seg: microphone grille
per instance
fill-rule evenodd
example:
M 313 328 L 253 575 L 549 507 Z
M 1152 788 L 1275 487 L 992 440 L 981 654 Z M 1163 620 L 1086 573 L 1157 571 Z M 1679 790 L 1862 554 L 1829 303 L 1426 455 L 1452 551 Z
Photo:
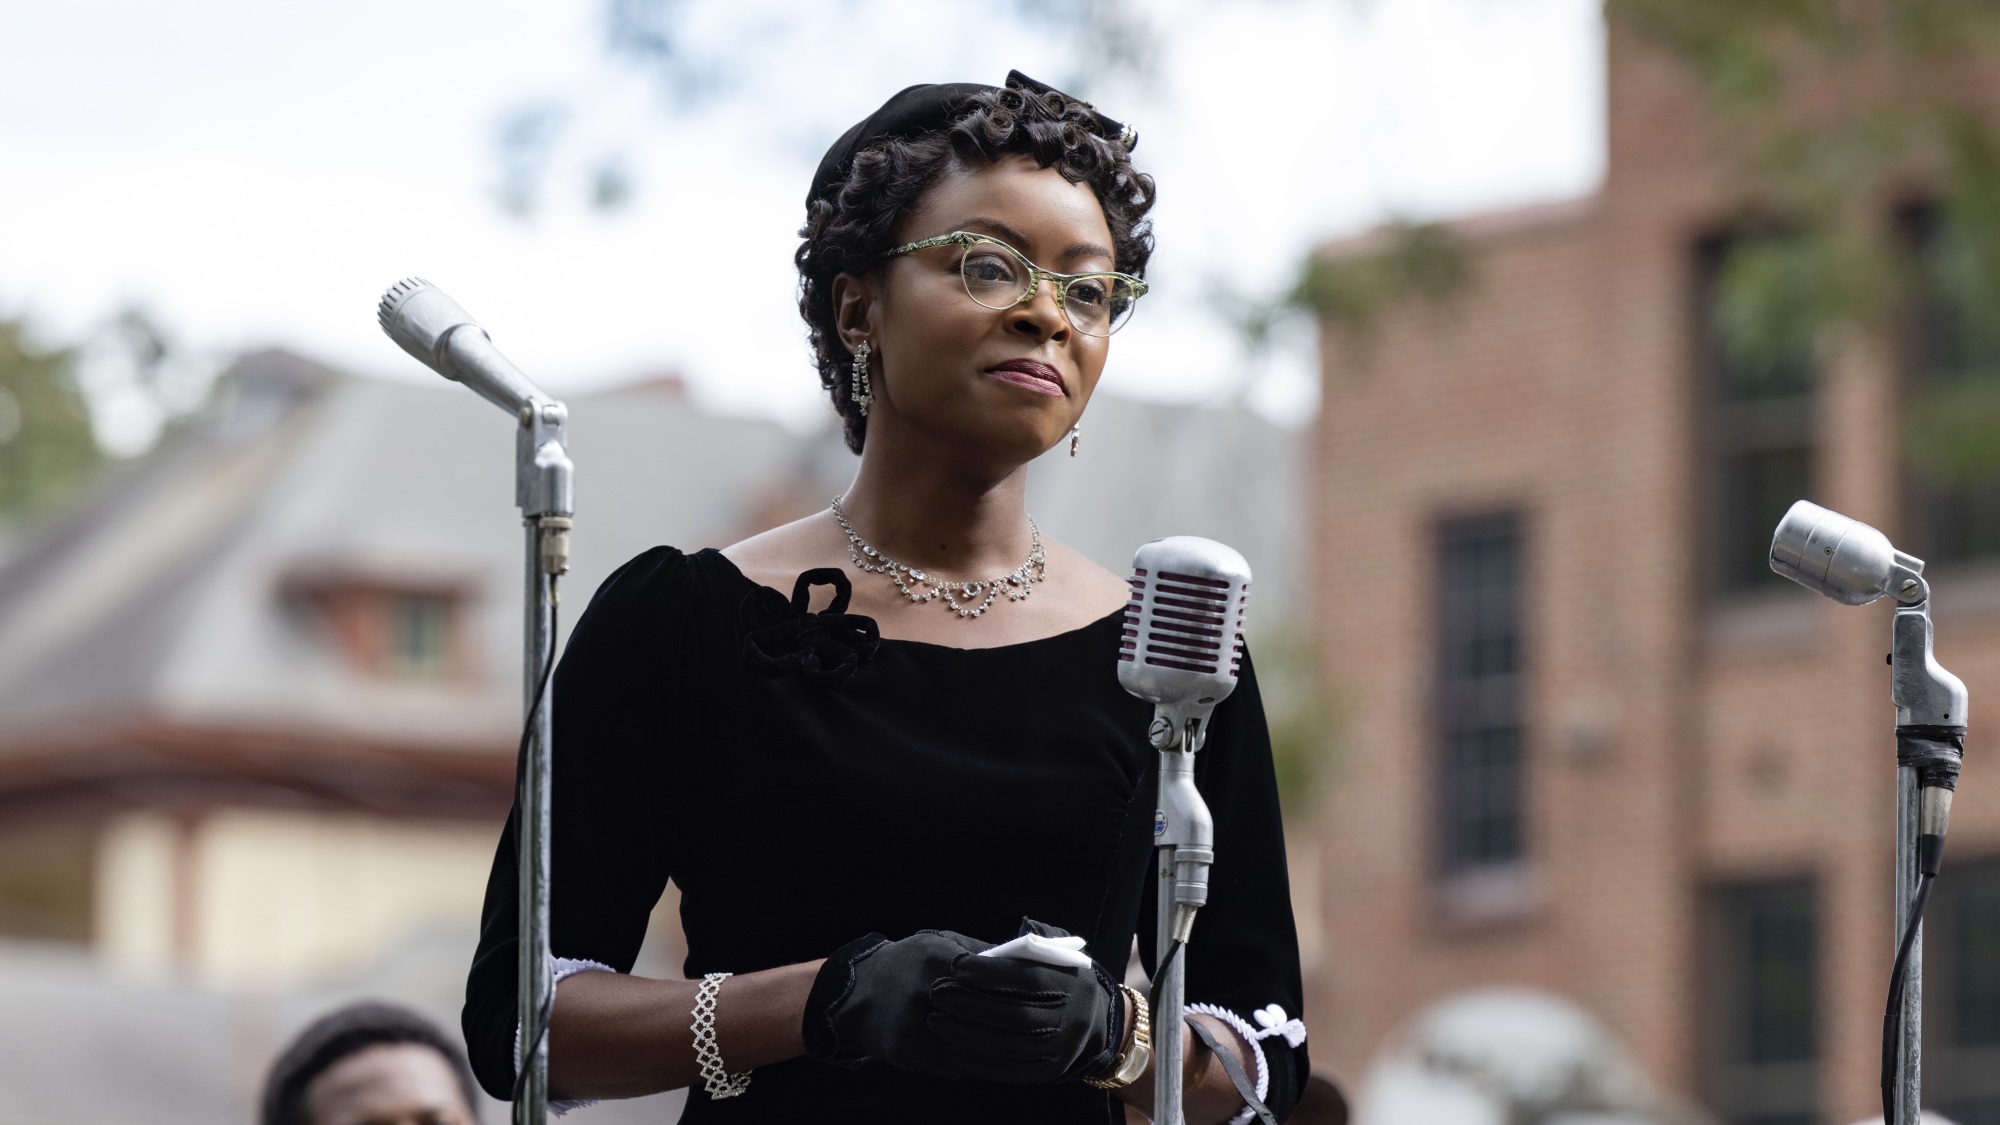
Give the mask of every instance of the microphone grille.
M 1225 579 L 1165 571 L 1155 574 L 1137 567 L 1129 581 L 1133 592 L 1126 608 L 1120 661 L 1236 679 L 1244 649 L 1242 632 L 1249 582 L 1236 585 Z
M 385 332 L 392 332 L 395 312 L 408 297 L 420 290 L 431 287 L 430 282 L 418 277 L 407 277 L 396 282 L 384 292 L 378 304 L 378 322 Z
M 1119 677 L 1127 689 L 1156 703 L 1178 699 L 1201 703 L 1213 703 L 1234 689 L 1244 654 L 1243 630 L 1250 580 L 1250 569 L 1238 553 L 1219 543 L 1193 537 L 1176 537 L 1147 544 L 1136 554 L 1121 638 Z

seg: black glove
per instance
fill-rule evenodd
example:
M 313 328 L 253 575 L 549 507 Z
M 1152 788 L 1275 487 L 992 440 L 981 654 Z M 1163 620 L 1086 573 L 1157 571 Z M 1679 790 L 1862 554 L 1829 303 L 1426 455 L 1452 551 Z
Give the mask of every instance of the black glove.
M 1116 982 L 1094 960 L 1088 968 L 1065 967 L 1001 957 L 964 956 L 953 963 L 950 977 L 932 986 L 930 1030 L 950 1046 L 962 1074 L 996 1082 L 1035 1084 L 1081 1079 L 1110 1071 L 1123 1040 L 1124 1002 Z M 1022 932 L 1051 937 L 1069 936 L 1064 930 L 1023 919 Z
M 851 942 L 830 955 L 816 976 L 805 1006 L 802 1030 L 807 1057 L 850 1068 L 875 1060 L 903 1070 L 957 1079 L 965 1073 L 947 1044 L 934 1037 L 925 1024 L 931 1013 L 930 991 L 934 983 L 949 976 L 955 962 L 992 946 L 988 943 L 947 931 L 926 930 L 893 943 L 877 932 Z

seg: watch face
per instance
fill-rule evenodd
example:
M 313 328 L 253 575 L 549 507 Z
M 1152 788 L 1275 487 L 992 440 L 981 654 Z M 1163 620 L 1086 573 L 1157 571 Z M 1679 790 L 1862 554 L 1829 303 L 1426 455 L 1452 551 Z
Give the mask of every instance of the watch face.
M 1120 1076 L 1127 1084 L 1137 1080 L 1151 1063 L 1152 1053 L 1150 1047 L 1142 1044 L 1136 1044 L 1126 1067 L 1122 1068 Z

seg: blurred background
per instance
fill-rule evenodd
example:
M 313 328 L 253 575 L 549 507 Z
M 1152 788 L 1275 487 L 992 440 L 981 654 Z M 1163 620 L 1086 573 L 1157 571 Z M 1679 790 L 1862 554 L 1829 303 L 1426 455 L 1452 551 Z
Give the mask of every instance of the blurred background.
M 1030 505 L 1045 528 L 1117 571 L 1147 537 L 1203 533 L 1241 548 L 1258 572 L 1252 627 L 1279 757 L 1315 1065 L 1348 1090 L 1363 1125 L 1667 1122 L 1834 1125 L 1870 1117 L 1889 948 L 1894 779 L 1884 609 L 1845 610 L 1770 577 L 1769 530 L 1803 496 L 1877 525 L 1931 565 L 1940 658 L 1968 681 L 1976 708 L 1947 868 L 1928 916 L 1926 1102 L 1962 1125 L 2000 1125 L 2000 818 L 1983 703 L 2000 681 L 2000 20 L 1983 0 L 931 0 L 506 0 L 0 4 L 0 1125 L 246 1122 L 271 1058 L 305 1022 L 352 998 L 392 998 L 455 1028 L 485 874 L 509 797 L 518 702 L 518 547 L 506 419 L 403 357 L 374 327 L 374 298 L 399 276 L 426 275 L 475 312 L 519 365 L 571 405 L 578 508 L 569 606 L 647 545 L 717 546 L 821 507 L 853 471 L 807 363 L 790 265 L 807 177 L 828 142 L 906 83 L 1036 75 L 1133 123 L 1161 191 L 1148 313 L 1120 335 L 1077 456 L 1034 465 Z M 657 910 L 639 972 L 679 974 L 673 894 Z M 584 1123 L 673 1120 L 668 1096 L 577 1111 Z

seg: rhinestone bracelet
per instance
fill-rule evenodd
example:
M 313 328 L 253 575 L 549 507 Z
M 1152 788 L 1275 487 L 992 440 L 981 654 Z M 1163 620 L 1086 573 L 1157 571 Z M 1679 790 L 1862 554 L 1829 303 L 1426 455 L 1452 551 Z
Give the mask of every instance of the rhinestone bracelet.
M 718 1100 L 741 1095 L 748 1089 L 754 1070 L 747 1070 L 733 1075 L 726 1072 L 718 1047 L 715 1028 L 717 1000 L 720 984 L 732 975 L 728 973 L 710 973 L 705 975 L 697 991 L 692 1014 L 692 1028 L 698 1065 L 709 1098 Z

